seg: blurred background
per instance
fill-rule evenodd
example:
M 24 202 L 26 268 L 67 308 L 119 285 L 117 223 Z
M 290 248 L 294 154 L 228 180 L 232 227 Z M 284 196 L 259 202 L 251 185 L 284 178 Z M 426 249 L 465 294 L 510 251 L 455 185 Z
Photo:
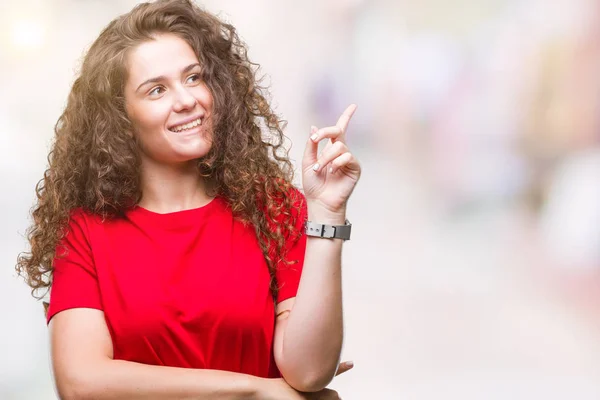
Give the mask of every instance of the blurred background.
M 274 108 L 289 122 L 287 133 L 293 144 L 290 156 L 299 161 L 311 125 L 330 126 L 352 101 L 359 106 L 348 132 L 349 145 L 361 161 L 365 172 L 352 197 L 348 214 L 355 228 L 344 252 L 346 339 L 343 359 L 355 360 L 356 368 L 332 382 L 344 399 L 600 399 L 600 2 L 589 0 L 336 0 L 289 2 L 270 0 L 203 0 L 202 5 L 235 25 L 271 85 Z M 36 182 L 42 177 L 56 119 L 60 115 L 83 53 L 111 19 L 131 9 L 134 0 L 5 0 L 0 3 L 0 166 L 2 223 L 0 227 L 0 399 L 55 399 L 49 367 L 47 331 L 41 306 L 13 270 L 18 252 L 28 249 L 24 237 Z

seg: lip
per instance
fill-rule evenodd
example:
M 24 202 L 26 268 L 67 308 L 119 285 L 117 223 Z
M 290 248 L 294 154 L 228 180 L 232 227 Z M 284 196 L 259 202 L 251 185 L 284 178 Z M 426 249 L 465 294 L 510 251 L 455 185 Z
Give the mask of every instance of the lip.
M 188 123 L 192 122 L 198 119 L 201 119 L 202 121 L 202 125 L 204 122 L 204 115 L 198 115 L 196 116 L 190 117 L 188 118 L 171 125 L 167 126 L 167 129 L 170 130 L 174 127 L 187 124 Z

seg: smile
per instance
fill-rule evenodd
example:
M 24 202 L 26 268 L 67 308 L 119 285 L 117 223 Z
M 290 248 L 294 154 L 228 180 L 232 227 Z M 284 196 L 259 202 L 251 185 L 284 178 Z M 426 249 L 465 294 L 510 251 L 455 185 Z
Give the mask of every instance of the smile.
M 175 125 L 171 127 L 168 128 L 170 131 L 179 133 L 180 132 L 184 131 L 189 130 L 198 126 L 202 125 L 202 119 L 201 117 L 188 123 L 179 125 Z

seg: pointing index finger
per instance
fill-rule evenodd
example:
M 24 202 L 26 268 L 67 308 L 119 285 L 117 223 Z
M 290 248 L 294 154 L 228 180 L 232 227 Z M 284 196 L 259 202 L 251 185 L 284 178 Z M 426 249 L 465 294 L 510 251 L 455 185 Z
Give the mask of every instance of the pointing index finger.
M 357 108 L 356 104 L 351 104 L 351 105 L 347 107 L 338 120 L 336 124 L 342 131 L 344 135 L 345 135 L 347 127 L 352 116 Z

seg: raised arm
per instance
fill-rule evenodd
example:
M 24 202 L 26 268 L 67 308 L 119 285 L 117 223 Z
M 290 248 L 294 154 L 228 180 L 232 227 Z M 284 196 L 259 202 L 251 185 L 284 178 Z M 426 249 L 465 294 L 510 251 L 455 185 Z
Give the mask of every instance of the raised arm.
M 342 348 L 343 332 L 341 265 L 342 240 L 308 237 L 307 241 L 303 268 L 296 298 L 283 301 L 278 304 L 274 354 L 278 366 L 287 382 L 300 391 L 318 391 L 325 387 L 335 376 Z M 360 166 L 345 144 L 345 134 L 348 123 L 357 107 L 351 104 L 344 112 L 335 126 L 313 131 L 307 143 L 303 161 L 303 187 L 307 201 L 308 219 L 313 222 L 332 225 L 343 225 L 346 217 L 346 203 L 360 176 Z M 330 141 L 321 154 L 317 155 L 318 143 L 328 137 Z

